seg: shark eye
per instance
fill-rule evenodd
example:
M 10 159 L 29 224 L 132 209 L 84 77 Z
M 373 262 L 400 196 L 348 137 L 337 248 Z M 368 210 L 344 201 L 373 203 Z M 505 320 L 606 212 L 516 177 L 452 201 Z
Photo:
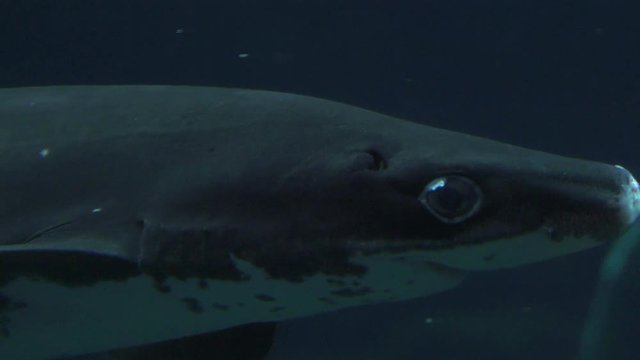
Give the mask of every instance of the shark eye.
M 483 198 L 482 193 L 478 185 L 467 177 L 457 176 L 445 176 L 434 179 L 427 184 L 418 199 L 423 206 L 432 214 L 441 221 L 445 223 L 453 224 L 461 222 L 473 216 L 479 209 Z

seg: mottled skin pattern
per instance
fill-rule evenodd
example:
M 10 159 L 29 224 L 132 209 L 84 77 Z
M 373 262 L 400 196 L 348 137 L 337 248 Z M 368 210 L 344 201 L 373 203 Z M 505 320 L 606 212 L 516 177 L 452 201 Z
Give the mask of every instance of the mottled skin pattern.
M 32 305 L 47 314 L 47 302 L 34 301 L 29 289 L 63 289 L 56 301 L 82 293 L 87 312 L 107 314 L 103 306 L 133 307 L 126 298 L 91 307 L 91 294 L 120 285 L 143 303 L 174 296 L 178 305 L 192 316 L 207 316 L 213 312 L 246 316 L 213 322 L 210 328 L 183 323 L 172 332 L 123 336 L 120 343 L 96 343 L 50 351 L 75 353 L 169 339 L 256 321 L 275 321 L 364 303 L 398 300 L 441 291 L 458 283 L 462 270 L 515 266 L 575 252 L 618 237 L 629 225 L 620 204 L 629 173 L 608 165 L 560 157 L 417 124 L 330 101 L 273 92 L 193 87 L 114 86 L 0 89 L 0 324 L 5 343 L 0 343 L 0 356 L 12 354 L 12 340 L 28 346 L 29 324 L 40 320 L 28 317 Z M 459 223 L 446 223 L 431 215 L 417 199 L 429 181 L 450 175 L 463 176 L 478 186 L 484 196 L 478 213 Z M 241 294 L 254 290 L 219 302 L 215 296 L 193 294 Z M 31 337 L 46 336 L 47 324 L 42 325 Z M 134 293 L 148 282 L 152 285 L 147 292 Z M 24 334 L 12 336 L 12 326 L 23 329 Z M 173 310 L 169 307 L 156 315 L 160 318 Z M 308 306 L 297 300 L 297 296 L 314 303 Z M 32 358 L 47 357 L 46 348 Z

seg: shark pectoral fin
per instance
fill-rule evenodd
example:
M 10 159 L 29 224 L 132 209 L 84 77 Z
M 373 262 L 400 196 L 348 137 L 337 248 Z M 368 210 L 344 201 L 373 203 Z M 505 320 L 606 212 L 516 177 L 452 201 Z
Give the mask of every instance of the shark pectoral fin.
M 139 235 L 134 226 L 130 227 L 112 223 L 97 225 L 93 223 L 72 222 L 58 226 L 50 227 L 23 241 L 0 246 L 0 284 L 5 284 L 20 277 L 27 277 L 69 286 L 85 286 L 106 280 L 123 280 L 136 275 L 140 272 L 137 261 L 139 249 Z
M 140 223 L 133 220 L 100 216 L 101 209 L 94 209 L 95 214 L 78 216 L 68 220 L 62 221 L 42 222 L 39 229 L 30 231 L 26 230 L 21 231 L 22 235 L 14 235 L 15 238 L 8 241 L 0 242 L 0 252 L 33 251 L 70 251 L 85 252 L 91 254 L 111 256 L 134 262 L 139 258 L 139 241 L 142 229 Z
M 256 323 L 254 324 L 244 325 L 225 330 L 160 342 L 148 345 L 114 350 L 108 353 L 108 359 L 113 360 L 144 360 L 148 359 L 161 360 L 213 360 L 217 359 L 232 360 L 260 360 L 265 358 L 271 348 L 276 328 L 276 323 Z

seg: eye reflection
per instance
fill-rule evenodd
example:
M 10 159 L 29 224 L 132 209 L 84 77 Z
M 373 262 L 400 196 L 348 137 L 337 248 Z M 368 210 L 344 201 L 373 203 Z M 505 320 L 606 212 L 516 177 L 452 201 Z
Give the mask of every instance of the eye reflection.
M 452 224 L 459 223 L 473 216 L 479 209 L 482 203 L 483 195 L 478 185 L 469 178 L 457 175 L 452 175 L 435 178 L 428 183 L 418 198 L 420 202 L 428 211 L 442 222 Z

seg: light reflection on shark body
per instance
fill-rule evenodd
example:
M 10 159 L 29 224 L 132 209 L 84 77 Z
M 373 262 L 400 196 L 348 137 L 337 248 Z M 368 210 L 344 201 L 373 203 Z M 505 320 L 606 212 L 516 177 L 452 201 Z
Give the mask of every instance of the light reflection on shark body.
M 107 86 L 6 89 L 0 92 L 0 356 L 15 359 L 44 359 L 138 345 L 205 333 L 256 322 L 274 322 L 353 306 L 414 298 L 444 291 L 459 283 L 466 271 L 512 267 L 576 252 L 618 238 L 638 215 L 640 204 L 637 181 L 623 168 L 547 154 L 413 123 L 334 102 L 295 95 L 261 91 L 169 86 Z

